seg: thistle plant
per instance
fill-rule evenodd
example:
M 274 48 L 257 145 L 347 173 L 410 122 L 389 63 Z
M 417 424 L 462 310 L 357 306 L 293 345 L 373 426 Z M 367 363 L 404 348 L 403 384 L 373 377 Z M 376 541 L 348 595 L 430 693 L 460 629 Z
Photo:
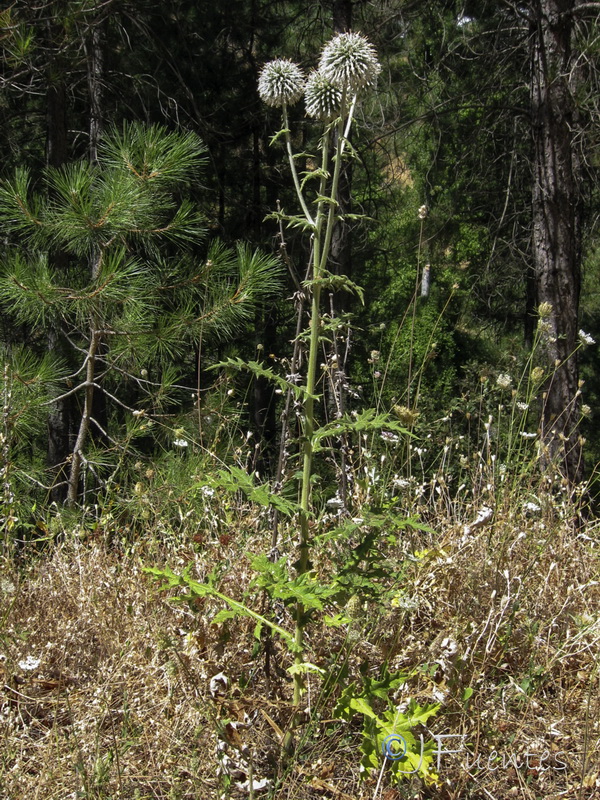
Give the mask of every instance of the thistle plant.
M 339 523 L 335 528 L 320 524 L 312 493 L 316 470 L 315 456 L 350 434 L 365 436 L 369 433 L 409 434 L 399 419 L 373 409 L 345 414 L 340 410 L 332 421 L 320 425 L 316 414 L 319 397 L 318 357 L 321 340 L 338 327 L 338 322 L 321 310 L 321 293 L 341 289 L 361 295 L 361 290 L 345 276 L 334 274 L 328 269 L 334 228 L 340 220 L 339 186 L 344 159 L 353 156 L 349 136 L 359 96 L 373 87 L 380 69 L 373 47 L 360 34 L 341 34 L 324 47 L 318 69 L 305 79 L 299 66 L 281 58 L 266 65 L 259 76 L 259 94 L 268 105 L 281 108 L 283 127 L 272 139 L 284 143 L 301 213 L 291 215 L 280 209 L 270 216 L 280 224 L 302 229 L 310 238 L 311 268 L 302 293 L 311 306 L 309 328 L 303 334 L 299 321 L 295 347 L 301 342 L 308 347 L 305 374 L 301 377 L 294 366 L 286 379 L 262 363 L 233 358 L 214 366 L 249 371 L 256 377 L 270 380 L 293 397 L 301 424 L 299 496 L 294 502 L 281 488 L 280 473 L 273 486 L 255 483 L 256 475 L 230 465 L 216 475 L 201 477 L 195 489 L 202 495 L 207 491 L 243 495 L 254 505 L 275 511 L 299 528 L 294 563 L 295 575 L 289 575 L 287 555 L 276 559 L 274 536 L 270 553 L 253 557 L 251 564 L 255 576 L 252 586 L 291 610 L 295 624 L 293 633 L 238 599 L 223 593 L 214 574 L 200 582 L 191 577 L 189 568 L 178 575 L 167 568 L 146 570 L 164 583 L 162 589 L 177 590 L 172 602 L 188 602 L 193 608 L 197 598 L 212 597 L 228 605 L 213 618 L 215 625 L 239 615 L 253 620 L 257 643 L 263 632 L 282 641 L 295 662 L 287 669 L 293 677 L 293 712 L 282 744 L 285 754 L 293 750 L 294 733 L 304 718 L 299 712 L 307 673 L 325 675 L 327 671 L 306 659 L 305 630 L 311 616 L 332 606 L 342 611 L 354 597 L 372 600 L 383 596 L 382 583 L 388 576 L 377 541 L 381 530 L 403 530 L 408 523 L 387 510 L 371 509 L 366 501 L 358 519 L 347 519 L 340 508 Z M 303 88 L 307 113 L 322 124 L 319 141 L 320 167 L 299 174 L 288 121 L 288 107 L 297 100 Z M 336 571 L 328 577 L 313 570 L 310 550 L 330 546 Z M 395 724 L 412 725 L 411 720 L 394 709 L 393 717 L 375 725 L 380 740 Z M 322 617 L 325 625 L 338 626 L 350 622 L 344 612 Z M 339 713 L 364 712 L 365 702 L 352 696 L 349 706 Z
M 312 237 L 312 275 L 306 286 L 312 292 L 306 381 L 302 397 L 302 455 L 303 465 L 300 484 L 300 524 L 299 557 L 296 564 L 298 575 L 302 576 L 309 571 L 311 497 L 315 426 L 315 408 L 319 339 L 322 325 L 321 310 L 321 292 L 324 287 L 357 290 L 344 276 L 332 276 L 328 269 L 333 231 L 339 219 L 339 186 L 343 160 L 349 150 L 349 136 L 359 95 L 373 88 L 381 68 L 374 47 L 359 33 L 344 33 L 336 36 L 324 46 L 317 69 L 304 82 L 300 68 L 288 61 L 277 60 L 267 63 L 259 77 L 259 94 L 267 104 L 281 107 L 283 128 L 273 139 L 284 138 L 291 172 L 302 214 L 298 216 L 277 212 L 273 217 L 290 225 L 302 227 Z M 298 100 L 301 85 L 304 89 L 306 113 L 324 123 L 319 145 L 321 158 L 321 167 L 299 177 L 293 152 L 287 107 Z M 306 611 L 301 601 L 296 606 L 295 658 L 298 671 L 294 672 L 294 704 L 300 703 L 303 686 L 301 670 Z M 318 181 L 318 187 L 311 203 L 306 193 L 307 184 L 313 180 Z

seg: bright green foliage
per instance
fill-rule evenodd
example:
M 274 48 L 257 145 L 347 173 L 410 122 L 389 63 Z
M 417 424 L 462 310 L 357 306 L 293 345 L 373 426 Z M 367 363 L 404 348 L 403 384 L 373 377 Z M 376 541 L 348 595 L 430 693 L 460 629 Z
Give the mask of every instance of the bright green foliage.
M 63 365 L 51 353 L 37 359 L 30 351 L 20 347 L 10 351 L 4 347 L 0 353 L 2 365 L 0 376 L 0 399 L 2 410 L 0 421 L 0 533 L 4 554 L 12 553 L 15 528 L 22 519 L 27 519 L 29 512 L 27 498 L 33 484 L 38 484 L 43 478 L 43 465 L 31 457 L 32 443 L 39 436 L 44 434 L 52 396 L 57 394 L 59 385 L 66 373 Z
M 401 712 L 392 699 L 394 692 L 406 682 L 408 676 L 397 674 L 387 674 L 380 680 L 364 677 L 361 691 L 353 683 L 343 691 L 334 711 L 336 717 L 349 721 L 358 713 L 363 715 L 363 737 L 361 745 L 362 755 L 361 763 L 365 778 L 381 767 L 382 760 L 386 755 L 390 770 L 397 783 L 416 774 L 429 784 L 437 784 L 438 777 L 434 771 L 435 744 L 433 740 L 425 742 L 423 734 L 414 730 L 423 725 L 441 708 L 439 704 L 419 705 L 411 699 L 406 710 Z M 377 713 L 375 708 L 384 705 L 384 711 Z
M 327 602 L 331 600 L 339 593 L 339 589 L 335 582 L 329 585 L 320 579 L 311 571 L 290 578 L 286 557 L 273 564 L 264 554 L 253 558 L 252 566 L 256 573 L 255 583 L 257 587 L 265 590 L 271 598 L 280 600 L 287 604 L 301 603 L 307 619 L 309 610 L 323 610 Z
M 227 619 L 239 616 L 251 618 L 257 622 L 259 626 L 266 626 L 276 633 L 284 640 L 291 651 L 295 651 L 294 637 L 282 628 L 251 609 L 243 603 L 232 598 L 218 591 L 211 582 L 201 583 L 189 577 L 189 567 L 180 576 L 174 573 L 167 567 L 163 569 L 151 568 L 145 568 L 146 572 L 158 579 L 166 580 L 161 589 L 165 590 L 183 586 L 187 593 L 171 598 L 172 602 L 180 603 L 187 602 L 193 605 L 194 600 L 199 597 L 213 596 L 225 602 L 229 608 L 225 611 L 219 612 L 212 621 L 215 625 Z

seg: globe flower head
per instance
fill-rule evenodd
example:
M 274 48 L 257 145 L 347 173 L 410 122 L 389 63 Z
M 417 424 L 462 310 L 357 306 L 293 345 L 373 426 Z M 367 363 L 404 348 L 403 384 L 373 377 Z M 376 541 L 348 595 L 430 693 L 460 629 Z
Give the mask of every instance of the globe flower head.
M 340 88 L 355 92 L 364 87 L 373 85 L 381 70 L 377 57 L 375 49 L 365 37 L 357 33 L 342 33 L 333 38 L 323 49 L 319 65 L 319 71 L 329 79 L 332 83 Z
M 305 93 L 305 100 L 306 110 L 308 115 L 317 119 L 326 121 L 330 120 L 338 115 L 340 110 L 342 99 L 342 90 L 336 86 L 322 73 L 318 71 L 313 71 L 309 76 L 306 82 Z
M 305 83 L 303 74 L 299 66 L 287 59 L 278 59 L 267 63 L 263 68 L 259 76 L 258 89 L 260 97 L 266 104 L 276 107 L 297 102 L 302 95 Z

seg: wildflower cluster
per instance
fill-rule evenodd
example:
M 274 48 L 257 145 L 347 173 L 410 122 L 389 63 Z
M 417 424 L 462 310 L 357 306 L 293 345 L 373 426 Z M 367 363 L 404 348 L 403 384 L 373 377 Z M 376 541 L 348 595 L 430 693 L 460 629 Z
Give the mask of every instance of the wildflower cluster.
M 381 70 L 374 47 L 360 33 L 343 33 L 336 36 L 323 48 L 318 67 L 305 79 L 300 67 L 288 59 L 278 59 L 268 62 L 263 68 L 259 77 L 258 88 L 261 99 L 267 104 L 276 107 L 295 104 L 304 93 L 307 115 L 327 122 L 340 113 L 345 95 L 354 95 L 364 88 L 373 87 Z

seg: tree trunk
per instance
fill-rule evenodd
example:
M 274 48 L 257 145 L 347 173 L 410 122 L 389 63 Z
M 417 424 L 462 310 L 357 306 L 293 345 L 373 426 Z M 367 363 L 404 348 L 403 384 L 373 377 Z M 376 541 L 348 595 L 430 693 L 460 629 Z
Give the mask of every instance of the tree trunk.
M 84 461 L 83 451 L 89 434 L 92 420 L 92 411 L 94 399 L 95 358 L 101 338 L 100 333 L 93 328 L 90 332 L 90 343 L 86 358 L 86 380 L 84 404 L 77 437 L 73 449 L 68 483 L 67 504 L 73 507 L 76 503 L 79 495 L 79 485 L 82 465 Z
M 580 411 L 580 399 L 578 383 L 578 315 L 580 292 L 581 234 L 580 165 L 576 149 L 577 119 L 574 91 L 576 64 L 572 52 L 572 14 L 575 4 L 574 0 L 532 0 L 531 104 L 534 158 L 533 203 L 533 249 L 537 302 L 550 304 L 552 310 L 542 323 L 545 327 L 543 341 L 549 374 L 545 389 L 541 425 L 544 459 L 572 482 L 580 481 L 583 471 L 582 454 L 577 427 Z
M 46 162 L 49 167 L 59 168 L 67 161 L 68 153 L 67 100 L 65 81 L 65 67 L 57 58 L 50 65 L 47 71 L 46 116 L 47 121 L 46 136 Z M 70 432 L 72 397 L 66 397 L 55 402 L 48 417 L 48 431 L 47 464 L 52 474 L 51 500 L 61 504 L 67 496 L 66 476 L 66 468 L 71 451 L 70 444 Z M 53 325 L 48 332 L 48 351 L 64 353 L 64 343 L 59 327 Z M 53 250 L 48 256 L 51 267 L 59 273 L 64 273 L 67 265 L 67 256 L 63 251 Z M 52 50 L 57 35 L 49 22 L 48 27 L 48 46 Z
M 103 106 L 104 94 L 104 20 L 99 19 L 92 21 L 88 40 L 86 44 L 88 90 L 89 96 L 89 157 L 91 162 L 96 162 L 98 155 L 98 145 L 103 127 L 104 110 Z

